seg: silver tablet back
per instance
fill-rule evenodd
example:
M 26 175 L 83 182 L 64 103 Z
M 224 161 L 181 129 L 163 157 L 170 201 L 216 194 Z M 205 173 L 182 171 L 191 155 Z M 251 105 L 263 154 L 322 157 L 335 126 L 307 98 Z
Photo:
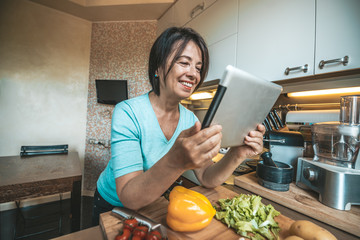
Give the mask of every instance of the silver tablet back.
M 222 132 L 223 135 L 221 147 L 227 147 L 243 145 L 244 137 L 252 130 L 256 129 L 257 125 L 262 123 L 281 93 L 282 87 L 276 84 L 252 75 L 246 72 L 231 66 L 227 66 L 219 85 L 226 88 L 218 107 L 213 117 L 212 124 L 221 124 L 223 129 Z

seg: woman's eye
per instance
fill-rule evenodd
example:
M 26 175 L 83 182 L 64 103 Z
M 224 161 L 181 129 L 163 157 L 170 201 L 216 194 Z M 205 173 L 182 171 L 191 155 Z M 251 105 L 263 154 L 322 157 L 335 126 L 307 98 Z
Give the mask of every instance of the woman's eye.
M 187 62 L 180 62 L 180 64 L 184 66 L 188 66 L 190 64 Z
M 198 67 L 196 68 L 197 72 L 201 73 L 199 72 L 201 72 L 201 68 Z

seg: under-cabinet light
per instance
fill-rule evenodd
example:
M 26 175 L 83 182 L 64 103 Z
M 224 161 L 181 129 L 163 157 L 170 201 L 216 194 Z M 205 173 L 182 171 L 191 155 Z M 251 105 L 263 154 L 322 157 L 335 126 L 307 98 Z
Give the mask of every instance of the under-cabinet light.
M 191 101 L 192 100 L 196 100 L 207 99 L 213 98 L 214 94 L 215 93 L 207 92 L 197 92 L 199 93 L 195 93 L 190 96 Z
M 336 94 L 340 94 L 347 93 L 345 94 L 352 93 L 359 93 L 360 91 L 360 87 L 351 87 L 347 88 L 343 88 L 331 89 L 317 90 L 307 91 L 297 92 L 287 93 L 287 96 L 290 97 L 297 97 L 314 96 L 325 95 Z

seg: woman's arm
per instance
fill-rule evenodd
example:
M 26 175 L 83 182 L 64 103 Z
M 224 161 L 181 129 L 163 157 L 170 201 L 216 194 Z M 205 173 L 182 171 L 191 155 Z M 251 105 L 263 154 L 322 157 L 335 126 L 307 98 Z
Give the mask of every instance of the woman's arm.
M 228 178 L 233 172 L 245 159 L 258 154 L 263 151 L 263 136 L 265 132 L 265 127 L 261 124 L 257 126 L 257 131 L 251 131 L 248 136 L 246 136 L 244 141 L 245 145 L 236 147 L 232 147 L 224 156 L 221 160 L 216 163 L 209 163 L 204 167 L 199 169 L 195 169 L 195 173 L 200 183 L 205 187 L 212 188 L 220 185 L 225 182 Z
M 201 126 L 198 121 L 193 127 L 183 131 L 178 137 L 170 151 L 146 172 L 140 171 L 133 172 L 120 177 L 116 178 L 116 188 L 118 197 L 125 207 L 133 209 L 138 209 L 151 203 L 161 196 L 183 172 L 189 169 L 201 168 L 208 165 L 212 158 L 216 156 L 220 148 L 221 130 L 221 126 L 213 126 L 201 131 L 200 130 Z
M 167 163 L 171 162 L 166 155 L 148 170 L 146 172 L 140 171 L 133 172 L 120 177 L 116 179 L 116 188 L 118 197 L 125 207 L 130 208 L 136 210 L 149 204 L 153 202 L 163 194 L 176 180 L 184 171 L 180 168 L 176 168 Z

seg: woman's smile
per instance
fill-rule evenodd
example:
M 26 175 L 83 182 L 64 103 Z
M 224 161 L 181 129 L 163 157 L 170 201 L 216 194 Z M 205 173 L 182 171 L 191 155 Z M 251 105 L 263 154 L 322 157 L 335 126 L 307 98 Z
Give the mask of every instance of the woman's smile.
M 192 82 L 186 81 L 180 81 L 180 84 L 182 84 L 184 88 L 185 88 L 189 90 L 191 90 L 194 84 Z

